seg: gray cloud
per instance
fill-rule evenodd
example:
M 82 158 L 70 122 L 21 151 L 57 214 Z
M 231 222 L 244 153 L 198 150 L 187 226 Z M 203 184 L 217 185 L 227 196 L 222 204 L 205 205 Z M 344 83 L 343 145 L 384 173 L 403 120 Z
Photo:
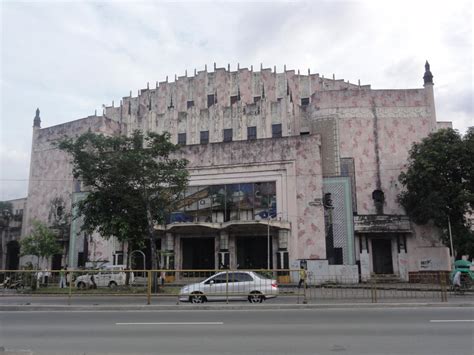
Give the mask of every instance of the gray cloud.
M 26 184 L 11 179 L 27 180 L 33 120 L 35 107 L 40 107 L 44 127 L 91 115 L 105 103 L 117 102 L 132 89 L 134 94 L 148 82 L 161 81 L 167 75 L 171 77 L 217 62 L 218 66 L 235 65 L 258 67 L 261 61 L 267 68 L 276 65 L 281 72 L 285 63 L 290 68 L 313 71 L 355 82 L 359 80 L 376 88 L 394 88 L 421 87 L 425 58 L 430 61 L 435 79 L 435 94 L 438 120 L 452 120 L 455 127 L 461 130 L 472 124 L 472 10 L 470 1 L 457 2 L 456 7 L 448 3 L 430 3 L 429 15 L 425 17 L 427 3 L 415 1 L 386 1 L 248 2 L 181 2 L 171 3 L 106 1 L 102 2 L 2 2 L 1 83 L 0 200 L 26 196 Z

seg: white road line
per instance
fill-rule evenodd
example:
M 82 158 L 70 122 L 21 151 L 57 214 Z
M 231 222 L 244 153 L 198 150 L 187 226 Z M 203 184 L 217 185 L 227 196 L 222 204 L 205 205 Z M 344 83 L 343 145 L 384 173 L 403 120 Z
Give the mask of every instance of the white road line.
M 139 322 L 135 323 L 114 323 L 117 325 L 222 325 L 225 323 L 221 322 L 160 322 L 144 323 Z
M 459 320 L 430 320 L 431 323 L 440 323 L 457 322 L 474 322 L 474 319 L 471 320 L 467 319 L 461 319 Z

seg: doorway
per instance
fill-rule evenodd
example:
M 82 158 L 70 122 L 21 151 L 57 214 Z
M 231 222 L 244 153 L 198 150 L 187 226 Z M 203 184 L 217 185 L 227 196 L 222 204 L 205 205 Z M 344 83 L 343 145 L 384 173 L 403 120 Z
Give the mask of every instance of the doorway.
M 373 265 L 373 269 L 374 273 L 379 274 L 393 274 L 392 251 L 392 243 L 391 239 L 372 239 L 372 249 Z
M 215 238 L 181 238 L 182 248 L 182 269 L 205 269 L 207 270 L 215 268 Z
M 19 268 L 19 264 L 20 246 L 18 242 L 16 241 L 10 241 L 7 245 L 6 270 L 18 270 Z
M 236 237 L 237 255 L 237 261 L 238 269 L 267 269 L 267 265 L 268 261 L 267 257 L 268 253 L 267 251 L 268 247 L 267 245 L 268 241 L 267 237 L 260 236 L 260 237 Z M 272 257 L 270 257 L 270 270 L 272 267 Z M 270 250 L 272 250 L 272 239 L 270 239 Z

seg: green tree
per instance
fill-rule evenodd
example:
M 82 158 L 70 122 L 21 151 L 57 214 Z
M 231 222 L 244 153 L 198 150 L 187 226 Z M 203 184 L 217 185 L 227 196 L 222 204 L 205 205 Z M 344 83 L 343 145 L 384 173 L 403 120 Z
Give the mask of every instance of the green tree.
M 83 218 L 82 230 L 91 233 L 96 230 L 104 238 L 115 237 L 120 241 L 128 242 L 128 246 L 143 247 L 147 238 L 150 242 L 152 269 L 158 269 L 155 226 L 166 223 L 166 219 L 175 207 L 180 195 L 186 187 L 188 182 L 187 161 L 183 159 L 175 159 L 170 155 L 180 147 L 170 142 L 170 133 L 159 134 L 150 132 L 146 134 L 136 130 L 131 136 L 106 136 L 89 132 L 82 135 L 76 139 L 66 138 L 59 143 L 59 148 L 69 153 L 73 159 L 73 174 L 75 178 L 80 179 L 89 190 L 85 198 L 77 204 L 78 212 Z
M 33 230 L 31 234 L 20 241 L 20 248 L 22 256 L 30 255 L 38 257 L 37 265 L 38 269 L 41 259 L 46 259 L 48 263 L 51 257 L 56 254 L 60 254 L 62 251 L 61 247 L 54 232 L 44 224 L 38 221 L 33 221 Z
M 8 213 L 12 213 L 13 207 L 12 203 L 9 201 L 0 201 L 0 214 Z
M 407 171 L 400 174 L 399 179 L 405 189 L 398 197 L 400 203 L 414 222 L 418 224 L 425 224 L 430 221 L 443 230 L 443 242 L 449 246 L 448 219 L 451 222 L 454 248 L 458 254 L 474 255 L 474 235 L 470 227 L 468 216 L 474 205 L 473 171 L 474 151 L 474 133 L 471 129 L 463 138 L 457 131 L 451 129 L 443 129 L 431 134 L 420 142 L 413 145 L 410 151 Z

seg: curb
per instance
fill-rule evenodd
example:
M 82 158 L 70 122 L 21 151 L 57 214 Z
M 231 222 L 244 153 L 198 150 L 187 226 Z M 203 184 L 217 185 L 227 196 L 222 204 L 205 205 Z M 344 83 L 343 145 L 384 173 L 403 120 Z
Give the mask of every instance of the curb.
M 145 305 L 103 306 L 92 306 L 44 305 L 0 305 L 0 312 L 43 311 L 75 311 L 73 312 L 82 311 L 86 312 L 95 311 L 184 311 L 195 310 L 199 311 L 208 310 L 214 311 L 221 310 L 251 310 L 255 311 L 262 310 L 271 310 L 326 309 L 371 308 L 408 308 L 427 307 L 456 308 L 465 307 L 474 308 L 474 303 L 445 303 L 437 302 L 435 303 L 356 303 L 334 304 L 303 304 L 289 305 L 285 304 L 263 305 L 217 305 L 213 306 L 207 305 Z

